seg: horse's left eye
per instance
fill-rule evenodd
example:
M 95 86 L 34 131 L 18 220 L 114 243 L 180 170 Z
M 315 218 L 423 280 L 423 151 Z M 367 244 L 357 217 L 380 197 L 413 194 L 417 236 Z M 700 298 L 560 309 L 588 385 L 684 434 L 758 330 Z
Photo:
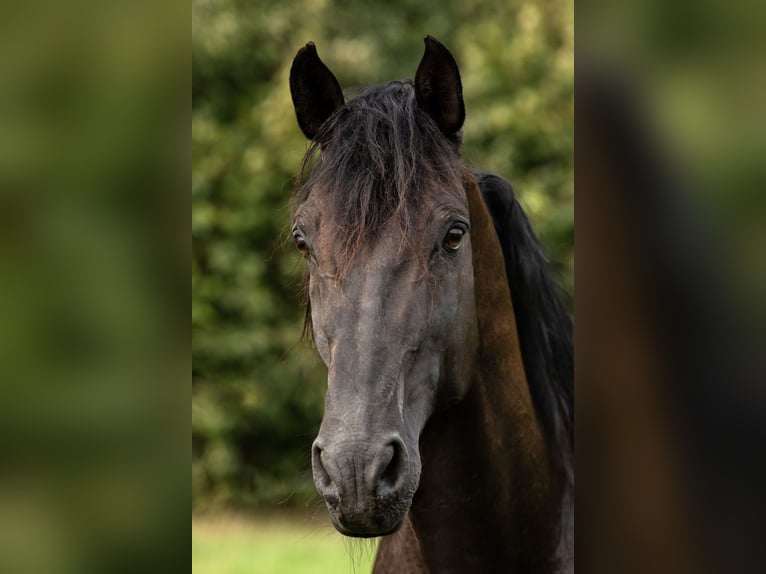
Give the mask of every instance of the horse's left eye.
M 452 253 L 456 252 L 459 248 L 465 234 L 465 229 L 461 226 L 453 226 L 447 233 L 443 241 L 443 246 L 446 251 Z

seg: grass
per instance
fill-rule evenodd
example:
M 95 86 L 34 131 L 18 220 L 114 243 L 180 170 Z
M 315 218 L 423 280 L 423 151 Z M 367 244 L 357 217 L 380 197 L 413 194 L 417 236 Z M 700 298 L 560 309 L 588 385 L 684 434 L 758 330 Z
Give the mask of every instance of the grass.
M 322 519 L 299 516 L 248 516 L 227 514 L 227 515 L 192 517 L 192 573 L 197 574 L 364 574 L 371 571 L 377 544 L 369 541 L 358 541 L 345 538 L 334 530 L 326 517 Z

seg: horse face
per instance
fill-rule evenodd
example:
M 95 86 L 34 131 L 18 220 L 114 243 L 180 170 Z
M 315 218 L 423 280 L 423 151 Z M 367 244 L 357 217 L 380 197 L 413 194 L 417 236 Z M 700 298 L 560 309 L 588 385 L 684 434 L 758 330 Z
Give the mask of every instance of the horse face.
M 380 536 L 396 530 L 403 521 L 418 485 L 421 467 L 418 438 L 432 412 L 466 395 L 477 344 L 469 213 L 461 183 L 462 163 L 457 152 L 465 113 L 457 64 L 447 49 L 432 37 L 426 37 L 424 54 L 412 84 L 391 83 L 346 104 L 338 81 L 317 55 L 316 47 L 309 42 L 294 58 L 289 83 L 299 126 L 320 152 L 319 171 L 314 173 L 292 222 L 295 242 L 309 263 L 309 298 L 316 346 L 329 371 L 324 420 L 311 452 L 315 486 L 325 498 L 334 526 L 345 535 Z M 349 241 L 339 230 L 353 234 Z
M 418 438 L 432 412 L 462 398 L 466 394 L 477 343 L 469 216 L 465 205 L 425 205 L 416 245 L 405 249 L 402 244 L 403 231 L 394 221 L 388 224 L 359 252 L 341 280 L 338 276 L 339 256 L 324 239 L 327 234 L 321 223 L 321 198 L 310 198 L 296 213 L 294 226 L 296 241 L 309 261 L 309 293 L 315 346 L 329 370 L 324 419 L 311 453 L 315 485 L 326 501 L 334 526 L 343 534 L 355 536 L 379 536 L 397 529 L 404 519 L 418 485 L 421 467 Z

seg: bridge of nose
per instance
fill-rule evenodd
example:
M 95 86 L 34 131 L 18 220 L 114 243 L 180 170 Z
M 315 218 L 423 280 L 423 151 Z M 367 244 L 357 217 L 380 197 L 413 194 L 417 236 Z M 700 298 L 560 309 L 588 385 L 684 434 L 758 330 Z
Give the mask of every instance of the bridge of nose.
M 377 252 L 360 260 L 359 264 L 351 269 L 337 288 L 332 290 L 327 301 L 330 349 L 325 415 L 315 444 L 321 454 L 314 461 L 319 487 L 325 471 L 334 484 L 325 491 L 334 492 L 353 506 L 376 492 L 382 476 L 393 461 L 387 480 L 394 486 L 399 484 L 397 478 L 407 472 L 409 453 L 402 438 L 405 432 L 404 415 L 404 381 L 413 359 L 413 351 L 423 334 L 428 302 L 422 301 L 424 288 L 422 266 L 415 260 L 404 260 L 395 253 Z
M 340 375 L 366 381 L 381 377 L 396 378 L 407 350 L 416 347 L 422 337 L 428 314 L 428 301 L 423 299 L 422 272 L 414 261 L 394 261 L 387 264 L 364 264 L 352 271 L 335 294 L 337 300 L 333 305 L 332 331 L 333 337 L 331 364 Z

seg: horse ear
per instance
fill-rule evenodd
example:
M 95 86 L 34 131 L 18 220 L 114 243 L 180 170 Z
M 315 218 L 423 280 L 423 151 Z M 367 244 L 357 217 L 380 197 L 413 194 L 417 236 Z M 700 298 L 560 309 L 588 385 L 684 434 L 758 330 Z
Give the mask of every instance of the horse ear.
M 299 126 L 308 139 L 314 139 L 322 125 L 336 109 L 345 104 L 341 88 L 336 78 L 319 57 L 315 46 L 312 41 L 299 50 L 293 61 L 290 72 L 290 90 Z
M 454 58 L 447 48 L 434 38 L 428 35 L 424 38 L 425 46 L 425 51 L 416 73 L 415 80 L 415 93 L 418 106 L 431 117 L 446 136 L 451 137 L 459 131 L 463 124 L 465 117 L 465 111 L 462 93 L 462 86 L 458 67 Z

